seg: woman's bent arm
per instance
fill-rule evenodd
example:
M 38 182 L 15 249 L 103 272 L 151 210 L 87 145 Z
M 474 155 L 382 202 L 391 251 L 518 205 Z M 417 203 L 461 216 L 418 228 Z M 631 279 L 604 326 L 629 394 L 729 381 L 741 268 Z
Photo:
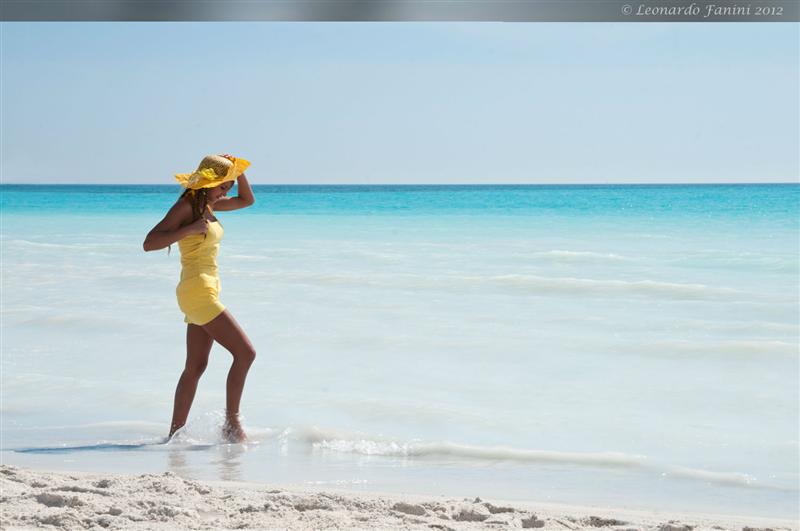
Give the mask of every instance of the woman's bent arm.
M 147 236 L 143 244 L 144 251 L 150 251 L 162 249 L 182 239 L 191 233 L 188 232 L 189 227 L 182 227 L 173 231 L 160 231 L 152 230 Z
M 190 220 L 192 215 L 191 205 L 185 201 L 179 200 L 170 210 L 166 215 L 147 235 L 143 243 L 143 247 L 144 251 L 150 251 L 164 248 L 192 233 L 189 225 L 181 226 Z
M 255 200 L 251 187 L 244 173 L 238 175 L 238 192 L 236 197 L 227 198 L 225 197 L 218 199 L 213 206 L 213 211 L 230 211 L 245 208 L 254 204 Z

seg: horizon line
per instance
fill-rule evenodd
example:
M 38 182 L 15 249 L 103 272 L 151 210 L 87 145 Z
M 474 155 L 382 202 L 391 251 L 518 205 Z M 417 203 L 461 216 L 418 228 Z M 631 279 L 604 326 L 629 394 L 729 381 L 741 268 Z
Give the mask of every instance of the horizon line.
M 758 185 L 781 184 L 800 184 L 800 180 L 794 181 L 742 182 L 605 182 L 599 183 L 595 182 L 555 183 L 427 183 L 248 183 L 252 186 L 392 186 L 522 186 L 606 186 L 610 185 L 629 186 L 665 186 L 674 185 L 678 186 L 697 185 L 707 186 L 712 185 Z M 150 186 L 181 187 L 178 183 L 85 183 L 59 182 L 45 183 L 0 182 L 0 186 L 10 185 L 21 186 L 56 186 L 60 185 L 73 186 Z

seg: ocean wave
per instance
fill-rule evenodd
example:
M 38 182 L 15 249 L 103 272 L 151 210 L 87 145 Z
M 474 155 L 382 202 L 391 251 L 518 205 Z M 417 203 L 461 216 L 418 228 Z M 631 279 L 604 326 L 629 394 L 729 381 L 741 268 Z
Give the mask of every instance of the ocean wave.
M 97 381 L 58 374 L 48 374 L 28 372 L 23 372 L 6 376 L 3 382 L 4 390 L 8 397 L 16 399 L 9 401 L 8 399 L 3 402 L 3 411 L 8 411 L 8 408 L 24 410 L 31 406 L 30 401 L 22 401 L 17 397 L 48 397 L 44 400 L 54 396 L 58 396 L 62 393 L 69 394 L 92 390 L 96 390 L 99 386 Z M 30 394 L 32 389 L 36 389 L 35 394 Z M 19 402 L 19 406 L 13 402 Z
M 128 321 L 105 316 L 81 314 L 64 313 L 55 315 L 46 315 L 20 321 L 16 324 L 34 327 L 49 328 L 63 328 L 84 327 L 79 330 L 90 330 L 94 333 L 103 332 L 116 332 L 120 330 L 127 330 L 131 327 Z
M 724 485 L 745 486 L 745 487 L 756 486 L 757 480 L 754 476 L 742 473 L 718 472 L 692 468 L 675 466 L 676 467 L 669 467 L 667 471 L 662 472 L 662 476 L 666 477 L 671 476 L 692 479 L 697 479 L 713 483 Z
M 653 354 L 672 357 L 701 356 L 716 355 L 728 358 L 736 356 L 744 357 L 759 356 L 787 356 L 796 357 L 800 349 L 799 344 L 777 340 L 731 340 L 709 341 L 669 340 L 648 340 L 650 341 L 620 347 L 621 350 L 634 352 L 638 354 L 646 355 Z
M 112 281 L 162 281 L 167 280 L 176 284 L 177 284 L 179 280 L 173 272 L 169 272 L 169 274 L 159 273 L 131 272 L 122 272 L 112 275 L 95 275 L 95 280 Z
M 368 455 L 379 455 L 401 457 L 460 457 L 472 459 L 493 461 L 498 460 L 531 463 L 557 463 L 622 468 L 642 466 L 645 457 L 611 452 L 581 454 L 577 453 L 537 450 L 516 449 L 502 446 L 490 447 L 473 446 L 446 442 L 419 442 L 415 441 L 400 443 L 389 441 L 332 439 L 312 443 L 315 448 L 340 452 Z
M 506 461 L 520 463 L 546 463 L 595 467 L 650 470 L 659 473 L 664 477 L 675 477 L 731 486 L 785 490 L 793 490 L 784 486 L 768 484 L 749 474 L 737 472 L 726 472 L 657 463 L 642 455 L 617 452 L 590 452 L 584 453 L 512 448 L 504 446 L 482 446 L 459 444 L 451 442 L 399 441 L 379 437 L 358 435 L 344 436 L 340 433 L 324 431 L 317 428 L 299 430 L 288 428 L 281 433 L 280 438 L 295 437 L 304 439 L 316 450 L 372 456 L 411 458 L 437 457 L 484 461 Z
M 63 243 L 41 242 L 32 241 L 20 239 L 14 239 L 12 240 L 3 240 L 3 244 L 6 245 L 12 244 L 24 247 L 50 249 L 88 251 L 107 250 L 122 250 L 134 248 L 132 244 L 87 243 Z
M 32 313 L 39 312 L 48 311 L 52 309 L 51 307 L 37 306 L 31 305 L 22 305 L 18 306 L 10 307 L 6 304 L 0 310 L 0 314 L 5 315 L 10 315 L 22 313 Z
M 788 336 L 798 336 L 800 333 L 800 324 L 794 323 L 786 323 L 763 321 L 717 321 L 695 320 L 687 320 L 675 323 L 675 329 L 687 329 L 699 330 L 704 332 L 733 333 L 761 334 L 772 336 L 776 334 L 784 334 Z
M 550 261 L 571 263 L 574 262 L 599 261 L 608 261 L 617 262 L 630 261 L 630 258 L 612 253 L 602 253 L 587 251 L 553 250 L 548 251 L 541 251 L 532 253 L 533 255 Z
M 271 256 L 257 255 L 233 254 L 227 254 L 225 258 L 234 261 L 269 261 L 273 259 Z
M 776 253 L 770 254 L 751 252 L 737 252 L 711 249 L 668 259 L 669 263 L 683 267 L 702 269 L 728 269 L 753 271 L 790 272 L 794 273 L 798 271 L 798 265 L 796 257 L 793 253 L 780 254 Z
M 159 432 L 163 431 L 164 425 L 162 422 L 157 422 L 138 420 L 117 420 L 115 421 L 106 421 L 76 424 L 63 425 L 41 426 L 15 427 L 13 429 L 19 431 L 39 431 L 62 430 L 90 429 L 101 428 L 109 428 L 135 430 L 144 430 L 148 431 L 155 430 Z
M 427 290 L 464 291 L 489 288 L 504 290 L 512 294 L 573 297 L 609 297 L 687 300 L 731 301 L 741 299 L 748 300 L 757 299 L 761 296 L 726 287 L 717 287 L 700 284 L 670 282 L 651 280 L 602 280 L 586 278 L 558 277 L 547 277 L 524 274 L 478 275 L 425 275 L 407 274 L 383 275 L 348 273 L 321 273 L 288 271 L 280 272 L 236 271 L 235 273 L 255 279 L 269 279 L 270 281 L 311 285 L 351 286 Z
M 728 287 L 714 287 L 701 284 L 678 283 L 649 280 L 626 281 L 620 280 L 604 280 L 564 277 L 543 277 L 528 275 L 511 274 L 488 277 L 487 282 L 511 286 L 533 293 L 593 296 L 628 296 L 683 300 L 730 300 L 746 294 L 742 292 Z
M 287 427 L 276 436 L 282 441 L 297 440 L 311 445 L 314 449 L 374 456 L 405 457 L 421 458 L 428 457 L 459 457 L 476 460 L 505 461 L 514 461 L 523 463 L 542 462 L 627 468 L 645 466 L 646 456 L 612 452 L 581 453 L 540 450 L 520 449 L 503 446 L 476 446 L 443 441 L 426 442 L 418 439 L 403 441 L 362 433 L 352 433 L 309 426 L 310 427 Z

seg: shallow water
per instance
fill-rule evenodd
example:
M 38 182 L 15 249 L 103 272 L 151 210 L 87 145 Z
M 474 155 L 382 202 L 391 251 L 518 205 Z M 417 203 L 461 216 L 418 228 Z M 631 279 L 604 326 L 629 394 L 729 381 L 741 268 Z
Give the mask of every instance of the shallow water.
M 172 470 L 191 477 L 336 486 L 381 490 L 798 517 L 798 325 L 799 185 L 388 187 L 256 186 L 257 205 L 241 211 L 218 213 L 226 233 L 219 253 L 222 299 L 259 351 L 245 390 L 243 412 L 252 441 L 248 446 L 218 444 L 229 353 L 215 344 L 185 432 L 169 445 L 135 446 L 163 439 L 171 413 L 172 394 L 184 361 L 185 326 L 173 294 L 180 270 L 178 250 L 143 253 L 141 241 L 179 195 L 175 187 L 133 186 L 2 186 L 2 462 L 42 467 L 104 471 Z

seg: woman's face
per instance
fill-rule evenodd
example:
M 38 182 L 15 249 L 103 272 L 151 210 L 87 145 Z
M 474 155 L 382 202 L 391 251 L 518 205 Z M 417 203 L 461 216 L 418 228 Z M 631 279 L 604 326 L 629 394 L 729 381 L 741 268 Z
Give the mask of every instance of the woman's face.
M 215 203 L 219 199 L 226 196 L 229 190 L 233 187 L 233 181 L 229 181 L 217 186 L 209 189 L 207 193 L 207 202 L 211 204 Z

